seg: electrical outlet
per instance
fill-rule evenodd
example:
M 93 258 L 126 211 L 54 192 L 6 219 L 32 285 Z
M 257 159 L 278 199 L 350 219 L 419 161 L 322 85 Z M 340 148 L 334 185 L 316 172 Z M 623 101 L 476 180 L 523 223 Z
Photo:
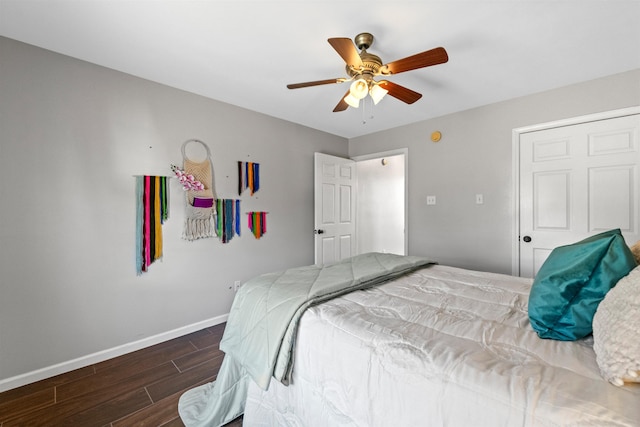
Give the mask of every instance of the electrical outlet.
M 238 280 L 234 282 L 234 287 L 233 285 L 234 292 L 237 292 L 241 286 L 241 282 Z

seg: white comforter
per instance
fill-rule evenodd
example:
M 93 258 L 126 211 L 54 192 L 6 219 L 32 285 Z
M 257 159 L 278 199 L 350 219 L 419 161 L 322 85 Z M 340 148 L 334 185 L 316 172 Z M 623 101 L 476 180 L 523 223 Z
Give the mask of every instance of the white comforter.
M 498 426 L 640 426 L 640 385 L 629 385 L 618 389 L 600 377 L 591 339 L 574 342 L 541 340 L 530 327 L 527 312 L 527 301 L 531 280 L 433 265 L 375 288 L 354 292 L 308 309 L 300 322 L 291 386 L 287 387 L 274 381 L 266 392 L 250 384 L 244 419 L 245 426 Z

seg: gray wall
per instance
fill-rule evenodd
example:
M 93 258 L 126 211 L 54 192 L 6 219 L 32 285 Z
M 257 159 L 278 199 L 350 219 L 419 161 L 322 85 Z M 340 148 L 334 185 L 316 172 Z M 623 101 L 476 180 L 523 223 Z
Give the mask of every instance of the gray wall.
M 346 157 L 349 143 L 345 139 L 207 99 L 0 37 L 0 386 L 3 380 L 200 322 L 219 319 L 228 313 L 234 294 L 229 285 L 267 271 L 313 263 L 313 155 L 315 151 Z M 237 198 L 237 160 L 254 161 L 261 163 L 261 190 L 253 197 L 243 193 L 242 210 L 268 210 L 268 232 L 260 241 L 253 238 L 243 224 L 243 236 L 223 245 L 217 238 L 187 243 L 181 239 L 184 196 L 176 180 L 171 180 L 171 217 L 164 227 L 164 259 L 152 265 L 149 272 L 137 277 L 135 273 L 135 223 L 134 174 L 171 175 L 170 163 L 181 164 L 180 144 L 191 137 L 207 142 L 212 151 L 218 197 Z
M 409 152 L 408 207 L 409 254 L 427 256 L 443 264 L 511 274 L 513 197 L 512 168 L 512 132 L 514 128 L 599 112 L 640 105 L 640 69 L 629 72 L 449 115 L 387 131 L 352 139 L 349 143 L 350 157 L 398 148 L 407 147 Z M 430 134 L 436 130 L 441 131 L 443 136 L 439 143 L 430 142 Z M 426 195 L 435 195 L 438 203 L 432 207 L 426 204 Z M 484 205 L 475 205 L 475 194 L 484 194 Z

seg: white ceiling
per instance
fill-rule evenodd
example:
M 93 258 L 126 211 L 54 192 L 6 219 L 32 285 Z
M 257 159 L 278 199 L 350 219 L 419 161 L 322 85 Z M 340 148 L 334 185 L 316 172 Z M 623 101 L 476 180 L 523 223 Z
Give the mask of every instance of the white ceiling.
M 640 68 L 640 0 L 602 0 L 404 1 L 332 1 L 202 0 L 0 0 L 0 35 L 231 104 L 349 138 L 603 76 Z M 326 40 L 331 37 L 352 37 L 361 32 L 371 32 L 376 39 L 369 52 L 379 55 L 385 63 L 442 45 L 450 55 L 448 63 L 391 76 L 389 80 L 424 94 L 413 106 L 389 97 L 363 115 L 363 108 L 336 113 L 331 112 L 347 89 L 346 83 L 289 90 L 285 84 L 345 77 L 344 62 Z

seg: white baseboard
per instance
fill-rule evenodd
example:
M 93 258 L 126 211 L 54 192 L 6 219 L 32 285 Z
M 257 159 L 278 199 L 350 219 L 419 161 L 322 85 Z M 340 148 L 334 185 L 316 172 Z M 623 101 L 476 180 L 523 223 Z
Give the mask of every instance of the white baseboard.
M 0 380 L 0 392 L 5 391 L 25 385 L 97 363 L 132 352 L 200 330 L 209 327 L 226 322 L 229 314 L 225 314 L 199 322 L 139 340 L 95 353 L 30 372 L 5 379 Z

